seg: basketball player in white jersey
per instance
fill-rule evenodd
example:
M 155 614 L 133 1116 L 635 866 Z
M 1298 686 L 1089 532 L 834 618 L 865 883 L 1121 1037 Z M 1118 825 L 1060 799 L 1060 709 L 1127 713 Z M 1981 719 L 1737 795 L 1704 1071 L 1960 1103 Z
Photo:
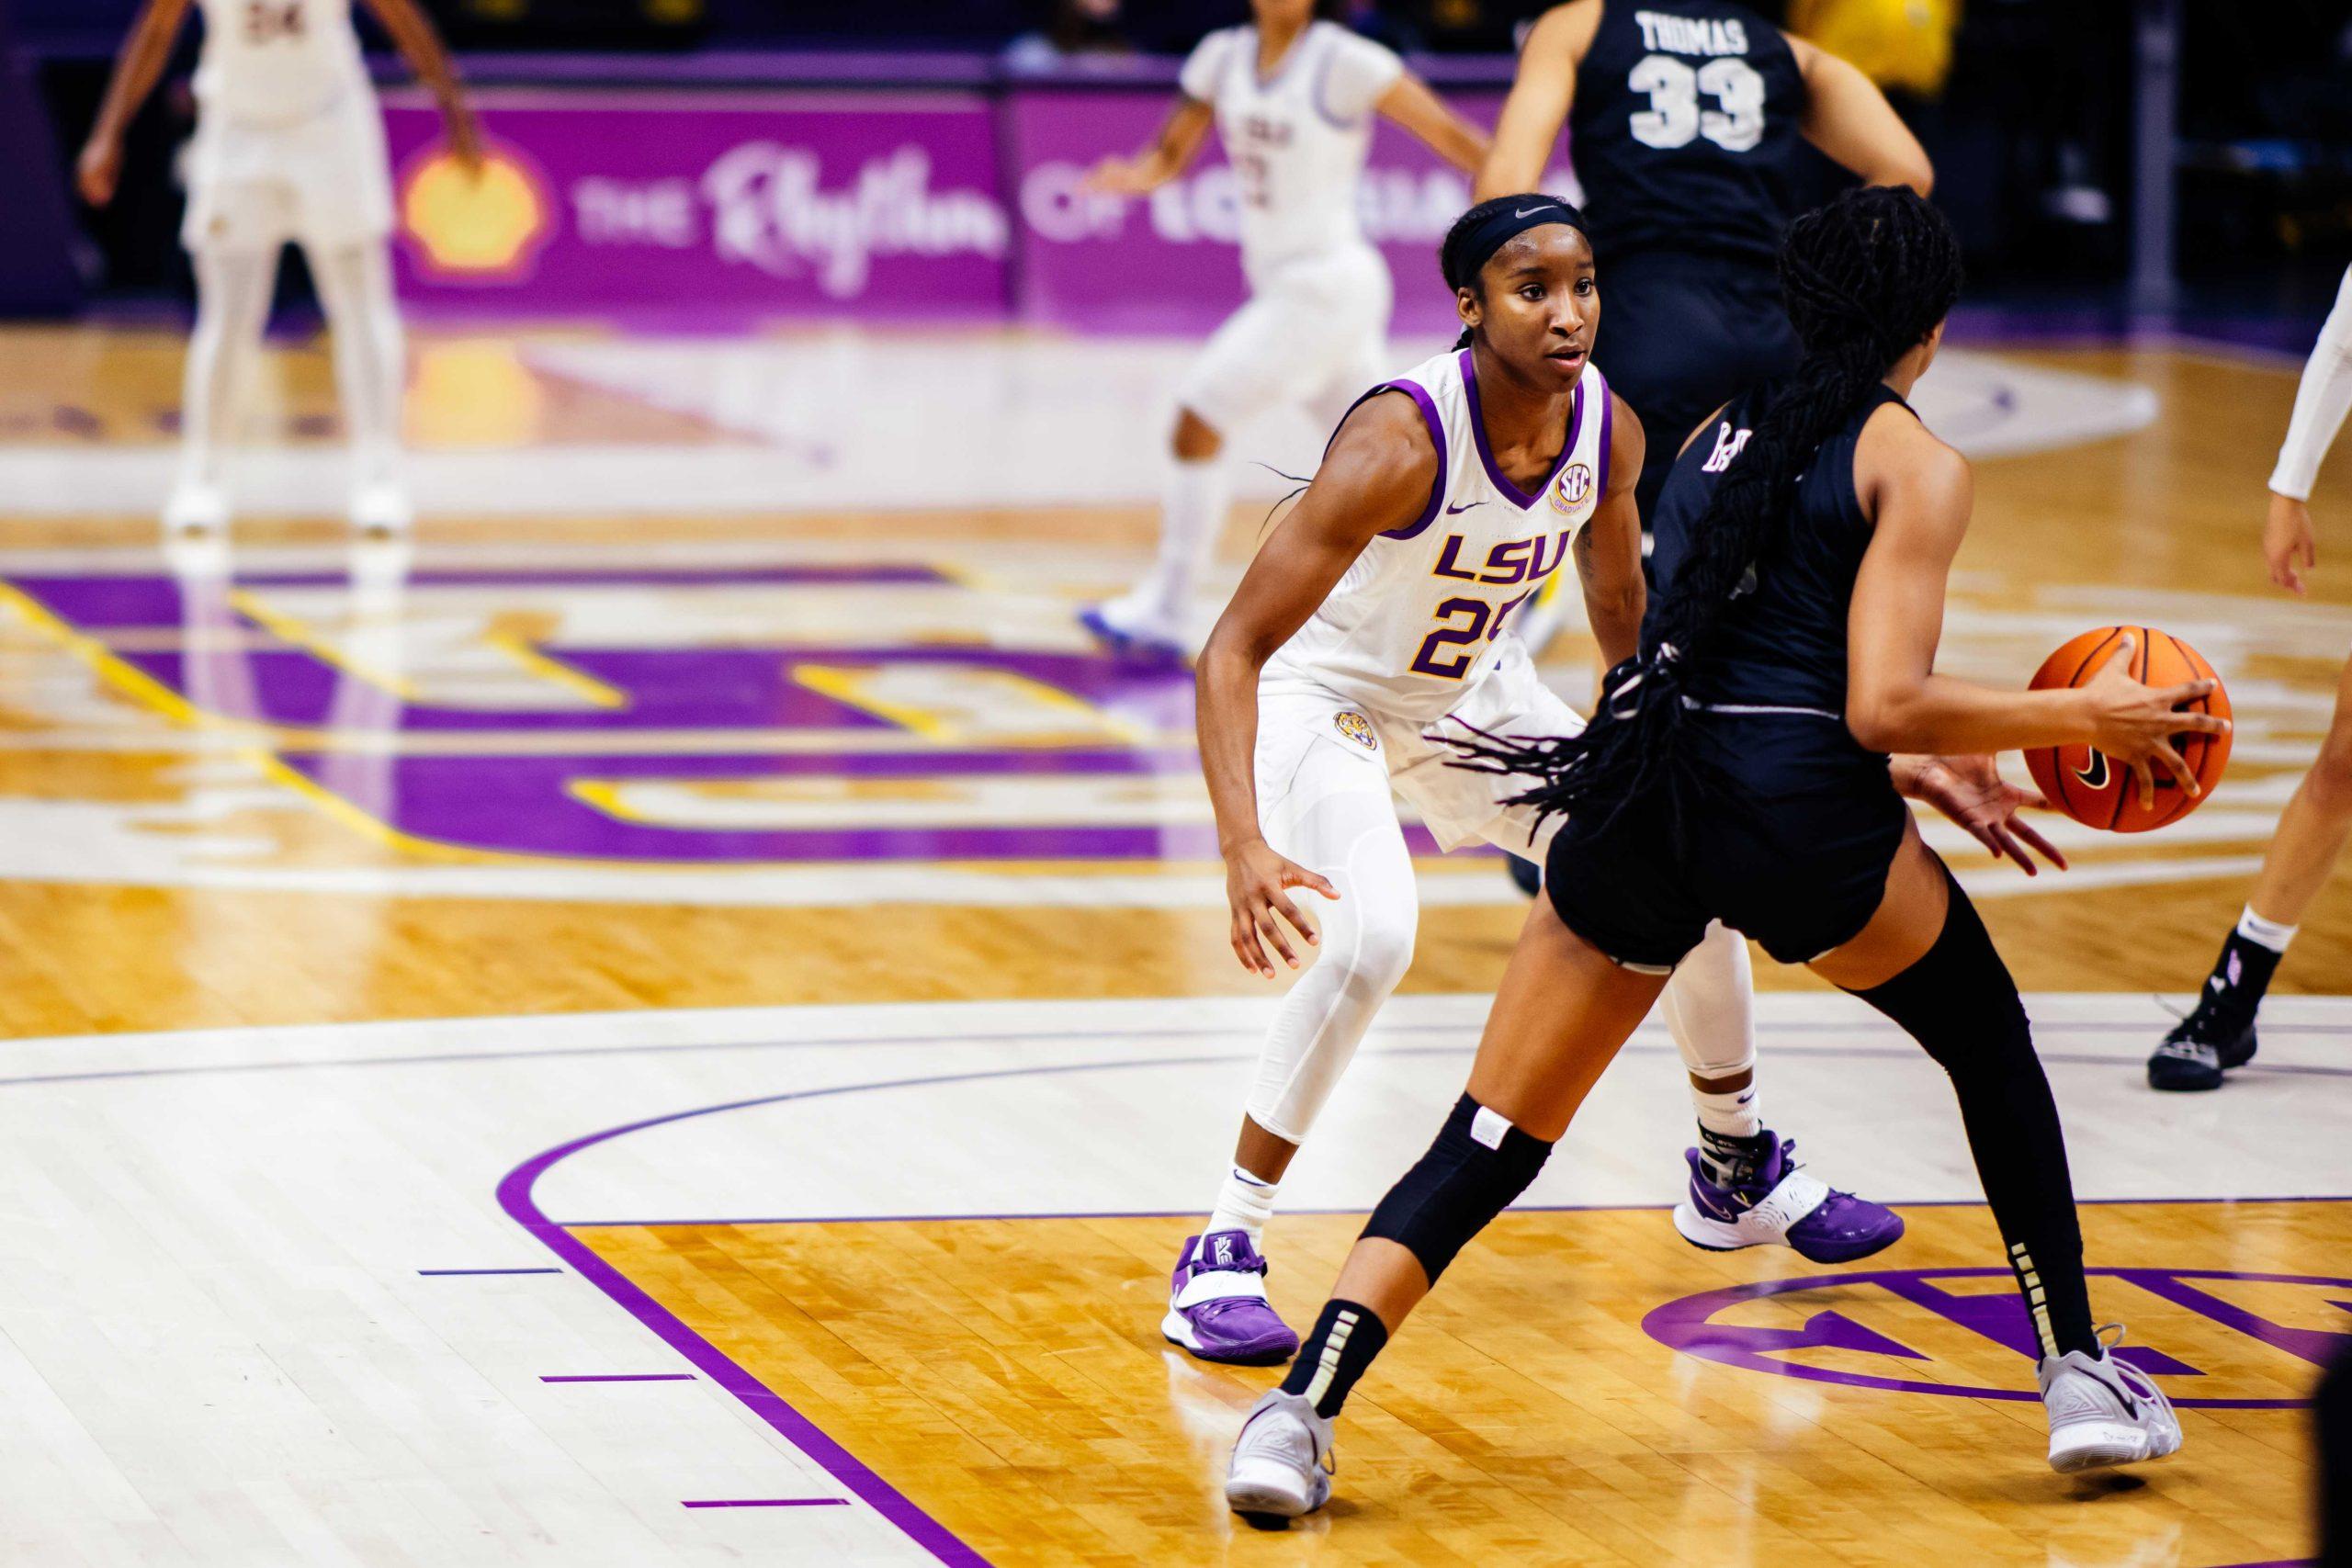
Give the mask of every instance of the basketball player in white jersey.
M 300 243 L 330 324 L 339 397 L 355 458 L 349 515 L 361 533 L 401 532 L 412 516 L 397 471 L 404 349 L 385 245 L 392 224 L 392 196 L 381 118 L 350 14 L 351 0 L 200 0 L 205 29 L 195 85 L 199 115 L 187 156 L 187 204 L 181 235 L 194 260 L 199 301 L 185 373 L 182 463 L 164 514 L 168 533 L 219 531 L 229 520 L 221 459 L 269 310 L 281 247 Z M 83 196 L 96 207 L 111 200 L 119 176 L 124 130 L 163 73 L 190 0 L 149 0 L 126 39 L 76 173 Z M 411 66 L 436 96 L 454 152 L 468 169 L 479 168 L 480 134 L 446 50 L 414 0 L 366 0 Z
M 1388 50 L 1325 18 L 1318 0 L 1252 0 L 1253 23 L 1208 34 L 1182 65 L 1180 101 L 1151 147 L 1135 157 L 1107 157 L 1091 175 L 1091 188 L 1128 197 L 1146 194 L 1182 173 L 1215 122 L 1238 184 L 1241 261 L 1253 298 L 1216 331 L 1181 385 L 1157 564 L 1127 595 L 1082 612 L 1082 624 L 1111 647 L 1152 658 L 1181 655 L 1182 617 L 1195 581 L 1212 556 L 1229 505 L 1229 483 L 1220 459 L 1227 434 L 1252 417 L 1281 403 L 1303 406 L 1328 430 L 1351 397 L 1383 374 L 1393 286 L 1385 262 L 1361 231 L 1357 194 L 1376 114 L 1396 121 L 1465 173 L 1475 172 L 1487 153 L 1487 138 L 1449 108 Z
M 1468 770 L 1442 734 L 1572 735 L 1583 721 L 1540 681 L 1511 620 L 1572 554 L 1604 669 L 1636 649 L 1645 597 L 1634 492 L 1645 446 L 1641 425 L 1588 360 L 1600 311 L 1591 254 L 1574 208 L 1530 194 L 1479 204 L 1454 224 L 1441 256 L 1467 330 L 1460 345 L 1365 393 L 1344 418 L 1313 484 L 1258 554 L 1198 660 L 1200 748 L 1227 871 L 1232 945 L 1246 968 L 1272 978 L 1269 951 L 1299 966 L 1287 925 L 1321 953 L 1284 998 L 1263 1053 L 1230 1170 L 1209 1221 L 1181 1252 L 1162 1334 L 1207 1360 L 1285 1360 L 1299 1343 L 1265 1299 L 1261 1236 L 1284 1168 L 1410 957 L 1419 912 L 1413 874 L 1391 789 L 1413 803 L 1443 850 L 1481 839 L 1539 858 L 1557 824 L 1506 803 L 1528 780 Z M 1740 1214 L 1676 1213 L 1685 1236 L 1717 1249 L 1782 1243 L 1822 1263 L 1869 1257 L 1902 1235 L 1901 1218 L 1800 1171 L 1776 1139 L 1758 1200 Z M 1664 996 L 1667 1021 L 1685 1054 L 1753 1048 L 1749 964 L 1744 942 L 1718 924 L 1676 973 Z M 1330 898 L 1313 931 L 1284 890 L 1296 886 Z

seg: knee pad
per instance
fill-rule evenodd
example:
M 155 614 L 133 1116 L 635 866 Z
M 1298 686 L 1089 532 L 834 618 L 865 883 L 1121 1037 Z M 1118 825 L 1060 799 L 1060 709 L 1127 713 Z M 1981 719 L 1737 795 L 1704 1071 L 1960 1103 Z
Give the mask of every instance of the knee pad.
M 1464 1093 L 1457 1102 L 1427 1154 L 1399 1180 L 1374 1211 L 1362 1235 L 1394 1241 L 1414 1253 L 1431 1285 L 1467 1242 L 1521 1194 L 1545 1163 L 1554 1145 L 1528 1134 Z

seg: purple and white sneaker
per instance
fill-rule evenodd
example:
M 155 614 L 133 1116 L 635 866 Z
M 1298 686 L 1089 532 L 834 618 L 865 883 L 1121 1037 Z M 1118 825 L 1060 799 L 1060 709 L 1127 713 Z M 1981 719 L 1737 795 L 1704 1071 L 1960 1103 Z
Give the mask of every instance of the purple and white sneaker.
M 1284 1363 L 1298 1350 L 1299 1339 L 1270 1305 L 1262 1281 L 1269 1267 L 1244 1231 L 1234 1230 L 1186 1238 L 1172 1277 L 1170 1309 L 1161 1325 L 1163 1337 L 1204 1360 L 1228 1364 L 1268 1365 Z
M 1779 1141 L 1768 1131 L 1762 1137 L 1769 1151 L 1749 1181 L 1728 1187 L 1713 1182 L 1698 1148 L 1685 1151 L 1690 1176 L 1687 1197 L 1672 1212 L 1676 1229 L 1687 1241 L 1707 1250 L 1728 1251 L 1761 1245 L 1784 1245 L 1815 1263 L 1844 1263 L 1870 1257 L 1893 1245 L 1905 1232 L 1904 1219 L 1886 1207 L 1833 1189 L 1800 1168 L 1792 1160 L 1793 1140 Z
M 1172 618 L 1158 614 L 1133 594 L 1086 608 L 1078 615 L 1080 625 L 1113 653 L 1123 659 L 1148 663 L 1182 663 L 1186 652 L 1180 639 L 1181 628 Z

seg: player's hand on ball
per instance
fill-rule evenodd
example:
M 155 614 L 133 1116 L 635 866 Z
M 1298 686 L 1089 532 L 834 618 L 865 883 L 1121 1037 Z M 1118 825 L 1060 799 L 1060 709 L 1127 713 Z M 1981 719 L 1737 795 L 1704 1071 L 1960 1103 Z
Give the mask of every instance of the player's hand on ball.
M 1983 843 L 1997 858 L 2010 859 L 2028 875 L 2039 874 L 2033 853 L 2060 870 L 2068 868 L 2064 854 L 2018 815 L 2024 807 L 2047 808 L 2048 802 L 2037 792 L 2018 787 L 2002 777 L 1993 756 L 1924 757 L 1913 779 L 1911 795 L 1928 803 Z
M 1269 943 L 1292 969 L 1299 968 L 1299 960 L 1283 926 L 1285 921 L 1309 947 L 1318 944 L 1319 937 L 1285 890 L 1304 886 L 1336 900 L 1340 895 L 1326 878 L 1286 859 L 1259 839 L 1228 852 L 1227 860 L 1228 898 L 1232 919 L 1230 936 L 1232 946 L 1244 967 L 1264 977 L 1274 977 L 1275 971 L 1264 950 Z
M 122 149 L 119 139 L 92 138 L 80 155 L 76 168 L 76 186 L 85 201 L 94 207 L 104 207 L 109 203 L 118 187 L 122 158 Z
M 2270 496 L 2263 542 L 2264 553 L 2273 582 L 2301 596 L 2306 591 L 2301 573 L 2315 568 L 2315 538 L 2307 502 L 2273 492 Z
M 2196 775 L 2171 743 L 2171 737 L 2186 732 L 2227 733 L 2230 721 L 2211 714 L 2176 712 L 2180 705 L 2209 695 L 2218 684 L 2214 680 L 2199 679 L 2161 688 L 2146 686 L 2128 674 L 2137 652 L 2137 637 L 2126 633 L 2118 650 L 2080 690 L 2091 705 L 2095 748 L 2132 771 L 2143 809 L 2154 809 L 2155 798 L 2154 769 L 2161 767 L 2193 798 L 2202 795 Z

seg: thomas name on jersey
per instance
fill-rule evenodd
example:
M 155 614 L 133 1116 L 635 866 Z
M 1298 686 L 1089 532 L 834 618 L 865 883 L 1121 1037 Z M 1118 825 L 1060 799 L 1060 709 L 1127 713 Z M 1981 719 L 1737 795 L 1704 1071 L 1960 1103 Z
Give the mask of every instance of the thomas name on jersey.
M 1635 12 L 1634 19 L 1642 30 L 1645 48 L 1655 51 L 1706 56 L 1746 55 L 1749 50 L 1744 23 L 1738 18 L 1689 17 L 1644 10 Z

